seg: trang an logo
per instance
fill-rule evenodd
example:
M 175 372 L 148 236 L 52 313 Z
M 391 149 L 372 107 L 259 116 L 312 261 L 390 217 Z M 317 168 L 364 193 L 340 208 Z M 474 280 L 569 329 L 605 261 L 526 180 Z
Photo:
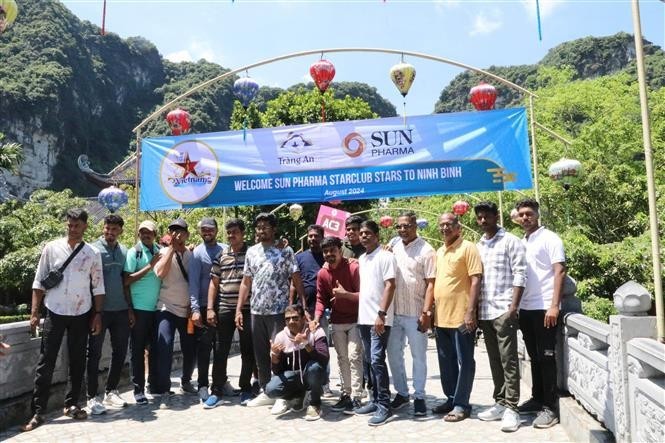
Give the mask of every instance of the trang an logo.
M 312 145 L 311 141 L 304 138 L 302 134 L 293 132 L 289 132 L 286 139 L 280 145 L 278 160 L 280 165 L 300 165 L 316 162 L 313 156 L 307 154 L 307 152 Z
M 216 186 L 219 176 L 217 157 L 212 149 L 207 144 L 194 140 L 189 140 L 176 145 L 167 153 L 162 162 L 160 170 L 160 176 L 162 188 L 168 197 L 177 202 L 185 204 L 196 203 L 206 198 Z
M 352 132 L 345 137 L 342 148 L 347 156 L 354 158 L 360 156 L 363 152 L 367 152 L 371 157 L 398 156 L 413 154 L 415 149 L 411 146 L 413 139 L 413 129 L 400 129 L 396 130 L 375 131 L 370 134 L 368 144 L 362 135 L 356 132 Z

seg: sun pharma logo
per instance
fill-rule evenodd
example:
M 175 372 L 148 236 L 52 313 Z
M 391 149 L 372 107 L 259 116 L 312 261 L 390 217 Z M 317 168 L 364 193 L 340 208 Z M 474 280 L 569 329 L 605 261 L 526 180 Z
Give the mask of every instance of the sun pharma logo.
M 364 150 L 366 145 L 365 139 L 360 134 L 356 132 L 350 133 L 344 138 L 342 148 L 345 154 L 350 157 L 353 158 L 360 156 Z
M 214 189 L 219 178 L 218 161 L 213 149 L 206 144 L 196 140 L 188 140 L 174 146 L 163 159 L 160 170 L 160 178 L 162 187 L 167 196 L 177 202 L 185 204 L 196 203 L 206 198 Z

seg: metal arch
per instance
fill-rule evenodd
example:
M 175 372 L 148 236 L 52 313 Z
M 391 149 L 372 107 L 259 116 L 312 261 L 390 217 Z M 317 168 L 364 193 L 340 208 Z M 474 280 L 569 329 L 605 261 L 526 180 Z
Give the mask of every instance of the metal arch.
M 178 96 L 165 104 L 145 119 L 136 127 L 132 131 L 137 132 L 149 122 L 179 101 L 212 84 L 231 76 L 253 68 L 283 60 L 311 55 L 315 55 L 327 53 L 356 52 L 368 52 L 405 55 L 445 63 L 475 72 L 491 78 L 509 87 L 525 94 L 532 98 L 538 95 L 528 90 L 499 76 L 467 64 L 445 58 L 417 52 L 400 50 L 377 48 L 331 48 L 329 49 L 322 49 L 302 51 L 279 56 L 264 60 L 235 69 L 198 84 L 184 93 Z

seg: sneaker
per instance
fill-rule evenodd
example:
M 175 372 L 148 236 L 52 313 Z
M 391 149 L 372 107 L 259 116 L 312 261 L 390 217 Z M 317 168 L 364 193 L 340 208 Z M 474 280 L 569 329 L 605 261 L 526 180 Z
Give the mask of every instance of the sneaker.
M 543 429 L 551 427 L 560 422 L 555 412 L 545 406 L 538 414 L 536 418 L 533 422 L 533 427 L 539 429 Z
M 102 403 L 99 398 L 100 397 L 94 397 L 89 400 L 88 399 L 87 405 L 90 411 L 91 416 L 92 415 L 100 415 L 105 413 L 106 412 L 106 408 Z
M 196 394 L 198 393 L 197 389 L 193 386 L 191 382 L 187 381 L 181 383 L 180 392 L 183 394 Z
M 363 406 L 361 406 L 353 410 L 354 414 L 357 415 L 368 415 L 373 414 L 378 410 L 378 406 L 374 403 L 373 402 L 369 402 Z
M 531 398 L 518 406 L 518 410 L 520 414 L 530 414 L 534 413 L 535 414 L 539 413 L 542 409 L 542 404 L 534 399 L 535 398 Z
M 406 397 L 399 394 L 396 394 L 390 405 L 391 410 L 398 410 L 406 406 L 410 403 L 409 397 L 408 396 Z
M 264 393 L 260 393 L 260 394 L 250 401 L 249 402 L 248 401 L 246 406 L 250 407 L 267 406 L 273 405 L 275 403 L 275 399 L 272 399 L 269 397 Z
M 280 415 L 285 413 L 289 411 L 290 410 L 290 406 L 288 401 L 284 399 L 277 399 L 274 403 L 272 408 L 270 412 L 273 415 Z
M 392 415 L 392 411 L 386 410 L 388 411 L 382 412 L 377 411 L 368 421 L 368 425 L 373 426 L 379 426 L 385 424 L 389 420 Z
M 142 405 L 140 406 L 148 405 L 149 403 L 148 399 L 144 393 L 142 392 L 134 395 L 135 401 L 137 405 Z
M 289 405 L 290 405 L 292 411 L 297 412 L 299 412 L 305 409 L 306 403 L 306 401 L 309 402 L 307 394 L 305 394 L 305 395 L 301 397 L 297 397 L 289 401 Z
M 171 400 L 171 398 L 174 394 L 173 391 L 168 391 L 168 392 L 161 394 L 159 398 L 159 409 L 169 409 Z
M 424 399 L 415 399 L 414 402 L 414 416 L 426 416 L 427 412 L 426 403 Z
M 128 405 L 126 401 L 121 397 L 118 390 L 113 390 L 106 393 L 104 400 L 104 404 L 111 407 L 118 408 L 123 408 Z
M 254 397 L 258 396 L 261 392 L 260 384 L 259 384 L 258 380 L 254 380 L 252 383 L 251 388 L 252 393 Z
M 330 388 L 329 384 L 325 384 L 322 388 L 323 388 L 322 397 L 325 398 L 333 398 L 336 396 L 335 395 Z
M 210 396 L 208 389 L 208 387 L 204 386 L 203 386 L 198 389 L 198 395 L 202 403 L 205 403 L 208 399 Z
M 320 419 L 321 415 L 321 408 L 322 407 L 318 406 L 309 405 L 306 412 L 305 419 L 307 421 L 314 421 Z
M 236 389 L 232 386 L 230 382 L 227 380 L 222 389 L 223 393 L 223 395 L 227 397 L 231 397 L 237 395 L 236 393 Z
M 332 411 L 339 412 L 346 410 L 351 404 L 352 402 L 350 396 L 346 394 L 343 394 L 338 402 L 334 404 L 331 408 Z
M 252 392 L 251 392 L 244 391 L 240 393 L 240 405 L 245 406 L 247 406 L 248 402 L 252 400 L 255 396 Z
M 519 413 L 511 409 L 506 408 L 503 414 L 502 420 L 501 421 L 501 425 L 500 429 L 504 432 L 513 432 L 517 430 L 520 426 L 520 418 Z
M 360 398 L 356 398 L 351 401 L 343 411 L 344 414 L 351 415 L 355 415 L 355 410 L 361 408 L 362 406 Z
M 447 401 L 443 403 L 438 405 L 433 408 L 432 409 L 432 413 L 435 414 L 440 415 L 447 414 L 453 410 L 454 406 L 451 402 Z
M 222 397 L 217 397 L 219 396 L 212 394 L 214 395 L 209 395 L 205 401 L 204 400 L 203 407 L 205 409 L 212 409 L 223 403 Z
M 483 421 L 495 421 L 501 419 L 505 416 L 505 411 L 507 411 L 506 407 L 497 403 L 478 414 L 478 418 Z

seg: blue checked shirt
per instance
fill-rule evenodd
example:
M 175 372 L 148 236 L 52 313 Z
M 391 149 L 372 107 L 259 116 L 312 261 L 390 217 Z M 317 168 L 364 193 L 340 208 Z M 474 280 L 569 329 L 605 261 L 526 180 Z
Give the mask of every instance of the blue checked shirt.
M 513 287 L 526 287 L 526 267 L 525 248 L 519 238 L 500 227 L 494 237 L 489 240 L 483 235 L 477 245 L 483 265 L 483 275 L 482 279 L 478 318 L 482 320 L 494 320 L 508 311 L 512 302 Z

